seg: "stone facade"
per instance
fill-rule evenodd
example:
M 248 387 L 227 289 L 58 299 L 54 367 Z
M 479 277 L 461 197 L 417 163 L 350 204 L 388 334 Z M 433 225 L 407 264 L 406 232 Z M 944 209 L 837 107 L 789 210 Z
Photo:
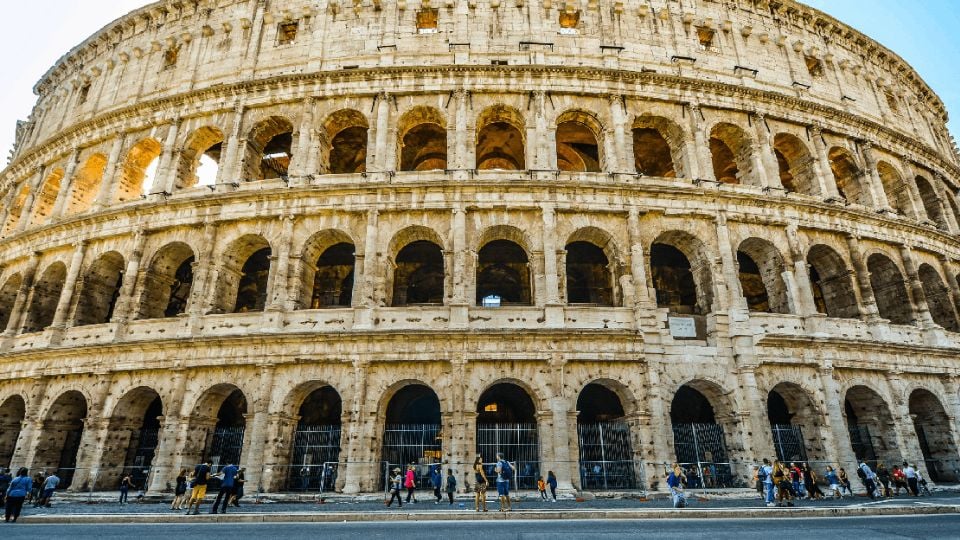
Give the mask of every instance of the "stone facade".
M 960 162 L 946 130 L 944 106 L 914 71 L 894 54 L 843 24 L 792 0 L 678 1 L 567 0 L 330 1 L 170 0 L 149 5 L 107 26 L 62 58 L 35 87 L 40 98 L 0 179 L 0 325 L 0 465 L 72 469 L 72 488 L 113 487 L 124 468 L 150 468 L 151 489 L 167 488 L 178 470 L 210 456 L 244 463 L 252 484 L 269 491 L 295 488 L 297 475 L 320 461 L 339 462 L 336 488 L 345 492 L 378 491 L 384 462 L 444 460 L 462 476 L 479 450 L 487 460 L 497 445 L 521 463 L 521 477 L 556 471 L 563 488 L 604 489 L 596 478 L 619 477 L 617 487 L 662 487 L 663 465 L 676 460 L 710 463 L 726 483 L 743 483 L 756 459 L 776 457 L 853 467 L 856 457 L 885 462 L 915 461 L 937 481 L 955 481 L 960 441 L 960 240 Z M 338 438 L 316 454 L 305 439 L 335 432 Z M 592 438 L 603 429 L 616 434 L 614 444 Z

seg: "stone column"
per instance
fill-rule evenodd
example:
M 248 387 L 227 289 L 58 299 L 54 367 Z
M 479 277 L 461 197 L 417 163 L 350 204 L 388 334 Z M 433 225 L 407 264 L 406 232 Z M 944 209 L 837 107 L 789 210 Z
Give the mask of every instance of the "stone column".
M 911 414 L 903 392 L 906 385 L 902 378 L 902 372 L 895 368 L 884 373 L 891 398 L 890 411 L 893 422 L 891 428 L 895 435 L 896 443 L 899 456 L 877 456 L 887 462 L 900 463 L 904 460 L 916 465 L 922 472 L 925 478 L 929 477 L 919 444 Z
M 827 149 L 822 136 L 822 128 L 817 125 L 812 125 L 808 127 L 815 152 L 815 169 L 821 197 L 828 200 L 842 198 L 839 192 L 832 170 Z
M 182 459 L 186 439 L 181 436 L 189 419 L 189 412 L 182 411 L 186 388 L 187 379 L 185 370 L 178 367 L 170 370 L 173 381 L 171 386 L 172 391 L 166 398 L 164 405 L 166 413 L 160 420 L 161 428 L 158 437 L 158 443 L 151 466 L 149 491 L 168 491 L 173 484 L 180 468 L 187 466 Z
M 357 494 L 361 492 L 363 478 L 369 478 L 374 469 L 363 463 L 362 455 L 364 439 L 364 416 L 366 412 L 366 399 L 368 363 L 362 359 L 353 361 L 354 381 L 353 391 L 354 395 L 349 413 L 350 421 L 346 431 L 346 441 L 341 440 L 341 446 L 346 448 L 345 455 L 341 455 L 341 462 L 346 465 L 346 470 L 340 470 L 338 475 L 344 478 L 344 484 L 342 490 L 344 494 Z
M 282 412 L 272 411 L 267 416 L 264 451 L 261 463 L 263 471 L 259 484 L 262 491 L 269 493 L 280 491 L 285 482 L 290 476 L 291 468 L 297 465 L 291 462 L 292 458 L 292 447 L 295 441 L 295 435 L 300 417 L 287 415 Z
M 960 375 L 952 374 L 940 376 L 944 388 L 946 400 L 944 406 L 948 422 L 948 427 L 953 444 L 955 449 L 960 449 Z M 954 455 L 953 460 L 960 460 L 960 455 Z M 956 468 L 958 461 L 954 461 L 954 468 Z
M 377 117 L 378 127 L 377 132 L 378 134 L 377 155 L 381 157 L 381 170 L 390 172 L 398 170 L 400 164 L 397 153 L 398 147 L 398 129 L 393 112 L 396 108 L 396 97 L 383 92 L 381 106 Z
M 541 90 L 536 90 L 532 93 L 534 112 L 532 120 L 529 120 L 526 128 L 527 144 L 525 161 L 528 170 L 557 170 L 556 130 L 551 128 L 547 123 L 547 93 Z
M 865 318 L 869 322 L 875 322 L 880 320 L 880 317 L 870 281 L 870 273 L 866 265 L 861 251 L 859 245 L 859 240 L 856 235 L 848 234 L 846 239 L 856 280 L 854 280 L 859 290 L 861 301 L 861 311 Z
M 635 305 L 626 307 L 634 307 L 636 315 L 651 308 L 655 308 L 655 299 L 647 285 L 647 268 L 645 264 L 645 258 L 640 225 L 640 210 L 634 206 L 630 206 L 628 213 L 628 231 L 630 246 L 630 271 L 629 281 L 625 280 L 626 276 L 621 279 L 621 287 L 624 291 L 624 300 L 626 300 L 629 292 L 633 294 Z
M 647 384 L 645 399 L 638 400 L 640 427 L 640 440 L 645 444 L 642 448 L 643 463 L 649 487 L 658 491 L 667 489 L 663 473 L 664 468 L 676 460 L 673 444 L 672 423 L 662 391 L 663 385 L 660 375 L 660 360 L 648 360 L 646 368 Z M 643 410 L 644 405 L 647 409 Z
M 871 141 L 859 141 L 859 145 L 866 168 L 864 172 L 864 178 L 868 183 L 868 187 L 876 209 L 880 211 L 891 215 L 896 213 L 891 207 L 878 172 L 877 167 L 878 162 Z
M 66 321 L 75 293 L 76 284 L 81 271 L 84 256 L 87 244 L 86 240 L 82 240 L 75 245 L 74 251 L 61 294 L 56 309 L 51 328 L 61 330 L 66 327 Z
M 61 218 L 73 187 L 73 180 L 80 152 L 80 149 L 75 149 L 68 159 L 58 195 L 51 213 L 51 220 L 55 221 Z
M 118 170 L 121 154 L 126 142 L 127 134 L 122 134 L 114 139 L 102 177 L 101 186 L 100 190 L 92 206 L 92 211 L 97 212 L 113 202 L 116 190 L 123 172 Z
M 293 238 L 293 232 L 296 216 L 284 215 L 281 218 L 281 236 L 277 251 L 276 267 L 273 271 L 274 277 L 270 291 L 270 300 L 266 306 L 266 311 L 282 311 L 286 309 L 290 299 L 289 280 L 290 255 Z
M 189 314 L 191 321 L 190 326 L 195 327 L 200 316 L 208 310 L 216 292 L 216 284 L 211 282 L 213 275 L 212 269 L 214 262 L 218 231 L 217 222 L 211 218 L 207 218 L 204 223 L 203 232 L 195 265 L 193 283 L 191 287 L 189 303 L 185 311 Z
M 25 401 L 26 408 L 23 420 L 21 424 L 21 429 L 11 461 L 11 469 L 21 466 L 32 467 L 36 451 L 35 441 L 42 433 L 44 420 L 40 415 L 50 377 L 42 376 L 40 377 L 25 377 L 24 383 L 31 381 L 28 392 L 28 397 Z
M 177 178 L 178 169 L 177 164 L 177 144 L 179 131 L 182 121 L 178 118 L 171 122 L 168 128 L 161 153 L 153 186 L 151 186 L 150 195 L 159 194 L 172 194 L 175 189 Z
M 311 97 L 305 101 L 301 121 L 297 132 L 295 152 L 288 170 L 289 177 L 310 177 L 318 173 L 315 159 L 319 151 L 315 135 L 314 120 L 314 113 L 316 98 Z
M 21 209 L 19 219 L 14 230 L 14 234 L 24 231 L 30 224 L 33 214 L 33 207 L 39 191 L 42 185 L 45 172 L 45 167 L 42 166 L 37 168 L 35 174 L 31 179 L 29 183 L 30 187 Z
M 808 270 L 808 265 L 803 254 L 803 248 L 800 242 L 796 224 L 792 223 L 787 225 L 786 232 L 791 254 L 794 262 L 793 280 L 795 287 L 790 290 L 794 296 L 794 302 L 797 314 L 803 316 L 809 316 L 817 313 Z
M 627 174 L 635 172 L 635 167 L 632 161 L 633 151 L 632 136 L 628 138 L 627 134 L 629 130 L 623 95 L 612 94 L 609 98 L 612 128 L 608 130 L 608 137 L 612 140 L 612 144 L 606 146 L 610 149 L 607 156 L 607 171 L 615 173 L 622 173 Z
M 688 109 L 690 116 L 690 131 L 692 135 L 692 153 L 697 167 L 697 171 L 692 178 L 710 181 L 716 181 L 715 175 L 713 170 L 712 159 L 709 148 L 708 134 L 704 130 L 702 113 L 698 104 L 689 104 Z
M 784 189 L 779 176 L 779 168 L 771 140 L 771 135 L 763 113 L 756 112 L 751 115 L 751 121 L 753 124 L 758 143 L 758 157 L 763 167 L 757 170 L 762 171 L 763 180 L 762 185 L 766 187 L 778 189 Z
M 384 171 L 389 119 L 390 115 L 389 106 L 389 95 L 385 92 L 380 92 L 375 99 L 375 107 L 376 111 L 374 127 L 368 131 L 368 136 L 370 140 L 368 144 L 368 171 L 375 172 Z
M 840 467 L 844 467 L 851 479 L 855 476 L 855 469 L 858 464 L 850 440 L 849 432 L 843 407 L 845 396 L 841 395 L 835 378 L 832 358 L 824 358 L 819 370 L 819 376 L 824 396 L 823 404 L 826 413 L 825 417 L 828 422 L 827 428 L 834 441 L 835 457 Z M 829 443 L 828 439 L 825 443 Z
M 105 452 L 104 445 L 110 429 L 110 420 L 105 410 L 105 403 L 113 384 L 113 378 L 108 372 L 98 372 L 94 374 L 97 382 L 91 392 L 91 397 L 84 423 L 84 427 L 77 455 L 76 465 L 77 469 L 74 479 L 70 489 L 75 491 L 95 486 L 101 473 L 102 459 Z
M 135 314 L 135 300 L 134 293 L 140 273 L 140 266 L 143 254 L 144 245 L 148 234 L 144 229 L 139 229 L 136 234 L 133 243 L 133 249 L 129 257 L 111 322 L 116 322 L 124 325 L 130 321 Z M 122 338 L 123 333 L 118 328 L 117 338 Z
M 26 309 L 26 303 L 34 282 L 36 271 L 39 263 L 41 252 L 34 252 L 31 257 L 22 275 L 21 283 L 11 310 L 7 325 L 4 330 L 3 337 L 8 338 L 14 336 L 21 327 L 23 323 L 23 319 Z
M 921 328 L 927 329 L 937 326 L 933 320 L 928 307 L 922 285 L 912 255 L 911 247 L 902 244 L 899 248 L 905 272 L 907 275 L 908 292 L 913 306 L 913 312 L 917 314 Z
M 357 309 L 354 322 L 355 328 L 372 328 L 373 311 L 376 307 L 378 300 L 375 296 L 379 258 L 377 254 L 377 239 L 379 216 L 379 211 L 375 208 L 370 208 L 366 214 L 366 225 L 363 260 L 358 260 L 355 269 L 355 274 L 361 277 L 355 281 L 354 307 Z
M 452 212 L 452 216 L 453 264 L 450 270 L 452 281 L 451 299 L 450 303 L 451 315 L 450 324 L 451 328 L 463 329 L 467 327 L 469 323 L 468 319 L 469 305 L 466 292 L 467 268 L 466 211 L 458 202 Z
M 746 321 L 748 315 L 748 306 L 742 291 L 739 279 L 739 272 L 733 245 L 731 243 L 726 214 L 724 211 L 719 211 L 715 220 L 718 247 L 723 277 L 723 281 L 726 285 L 727 300 L 733 320 Z M 732 314 L 736 312 L 736 317 Z
M 241 132 L 245 110 L 244 98 L 238 98 L 234 105 L 230 130 L 223 143 L 222 156 L 216 182 L 217 186 L 241 181 L 243 174 L 243 162 L 246 149 L 246 139 Z
M 262 491 L 261 479 L 264 472 L 264 459 L 267 442 L 267 430 L 269 418 L 269 407 L 273 394 L 275 369 L 273 364 L 259 364 L 258 369 L 258 393 L 252 404 L 252 418 L 247 423 L 247 429 L 245 429 L 244 446 L 240 460 L 247 469 L 246 478 L 250 486 L 257 486 L 258 491 Z
M 544 300 L 546 312 L 547 326 L 554 327 L 563 327 L 563 313 L 559 295 L 559 284 L 557 262 L 556 233 L 556 214 L 554 206 L 548 202 L 541 205 L 543 225 L 544 289 Z

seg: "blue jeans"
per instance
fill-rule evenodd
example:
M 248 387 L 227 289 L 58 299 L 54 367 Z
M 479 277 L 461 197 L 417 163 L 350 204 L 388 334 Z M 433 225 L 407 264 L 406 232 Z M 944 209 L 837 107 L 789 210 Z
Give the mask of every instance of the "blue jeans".
M 502 481 L 498 480 L 496 483 L 497 487 L 497 491 L 499 496 L 509 496 L 510 485 L 509 481 Z
M 764 483 L 765 493 L 765 503 L 774 503 L 774 486 L 772 482 L 768 483 Z

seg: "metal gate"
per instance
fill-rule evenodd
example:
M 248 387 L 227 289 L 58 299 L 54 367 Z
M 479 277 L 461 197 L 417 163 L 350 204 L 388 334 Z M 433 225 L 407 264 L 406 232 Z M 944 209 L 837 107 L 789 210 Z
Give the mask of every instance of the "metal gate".
M 337 425 L 300 425 L 294 435 L 294 445 L 287 489 L 301 490 L 305 491 L 313 489 L 329 490 L 329 486 L 322 486 L 325 475 L 325 464 L 336 463 L 339 459 L 341 435 L 341 426 Z M 330 472 L 326 471 L 326 477 L 331 477 Z
M 384 431 L 381 459 L 386 465 L 384 474 L 398 467 L 405 472 L 407 466 L 413 464 L 417 480 L 417 487 L 421 488 L 429 486 L 430 465 L 440 462 L 442 458 L 442 426 L 438 424 L 390 424 L 385 426 Z M 386 486 L 388 478 L 382 476 L 381 485 Z
M 858 461 L 865 461 L 872 464 L 876 464 L 877 458 L 869 428 L 867 425 L 852 424 L 848 426 L 848 431 L 852 448 L 855 455 Z
M 771 427 L 777 458 L 783 462 L 807 462 L 807 456 L 801 426 L 790 424 L 773 424 Z
M 688 487 L 732 487 L 732 471 L 728 460 L 723 427 L 718 424 L 693 423 L 691 424 L 673 424 L 675 454 L 679 464 L 689 471 L 696 474 L 688 474 Z M 708 481 L 701 482 L 701 477 Z M 697 471 L 690 471 L 695 467 Z
M 935 482 L 940 482 L 946 480 L 942 470 L 944 465 L 938 460 L 933 458 L 925 431 L 922 425 L 915 423 L 914 424 L 922 456 L 924 460 L 926 468 L 931 480 Z
M 144 486 L 151 465 L 154 458 L 159 439 L 159 428 L 149 428 L 140 430 L 133 435 L 136 439 L 136 444 L 131 446 L 126 463 L 132 480 L 136 486 Z
M 516 465 L 514 484 L 517 488 L 532 489 L 536 487 L 537 480 L 540 475 L 539 446 L 537 424 L 493 424 L 477 424 L 477 451 L 484 463 L 495 463 L 497 452 L 503 453 L 506 459 Z M 495 477 L 493 466 L 488 466 L 487 474 L 492 482 Z
M 637 488 L 635 465 L 633 458 L 629 424 L 621 420 L 595 423 L 578 423 L 579 456 L 580 464 L 580 484 L 583 489 L 602 490 L 633 489 Z
M 218 427 L 214 430 L 206 455 L 213 463 L 214 467 L 218 467 L 222 465 L 232 464 L 239 465 L 242 449 L 245 427 L 243 426 L 235 427 Z
M 64 440 L 58 464 L 59 476 L 61 480 L 59 486 L 62 490 L 71 486 L 76 471 L 77 457 L 83 433 L 83 427 L 65 431 L 64 436 Z

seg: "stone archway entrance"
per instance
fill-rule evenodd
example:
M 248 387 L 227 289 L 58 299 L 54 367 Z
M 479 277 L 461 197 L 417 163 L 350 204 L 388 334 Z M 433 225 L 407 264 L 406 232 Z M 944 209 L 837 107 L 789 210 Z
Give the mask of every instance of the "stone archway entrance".
M 34 472 L 44 471 L 48 474 L 56 469 L 61 480 L 60 488 L 70 487 L 76 472 L 77 458 L 79 452 L 88 410 L 86 399 L 79 391 L 68 391 L 59 396 L 47 413 L 32 465 Z
M 381 456 L 383 467 L 381 471 L 381 486 L 386 486 L 386 472 L 398 467 L 405 471 L 408 465 L 415 465 L 418 486 L 428 485 L 429 471 L 431 465 L 442 460 L 442 440 L 441 407 L 437 394 L 430 388 L 423 384 L 415 383 L 404 386 L 391 397 L 386 409 Z
M 133 390 L 125 395 L 116 406 L 109 421 L 107 438 L 104 445 L 100 475 L 97 481 L 98 488 L 116 489 L 124 475 L 130 474 L 135 485 L 140 486 L 144 485 L 154 458 L 159 439 L 160 419 L 163 413 L 162 401 L 156 391 L 146 387 L 141 387 Z
M 720 390 L 709 384 L 695 381 L 681 386 L 674 396 L 671 406 L 671 420 L 674 436 L 674 448 L 677 462 L 688 471 L 689 487 L 727 487 L 732 485 L 733 478 L 727 448 L 725 426 L 718 422 L 716 417 L 714 403 L 720 399 Z M 714 400 L 708 399 L 708 394 L 713 396 Z
M 624 408 L 618 395 L 604 385 L 597 383 L 592 383 L 585 386 L 578 397 L 577 406 L 578 413 L 577 422 L 579 449 L 580 485 L 581 489 L 598 490 L 636 489 L 638 476 L 637 465 L 633 458 L 630 427 L 624 418 Z
M 533 401 L 525 390 L 516 384 L 508 383 L 497 383 L 488 388 L 480 397 L 477 409 L 477 451 L 486 465 L 488 477 L 495 478 L 493 467 L 498 452 L 503 453 L 506 459 L 516 466 L 514 483 L 517 488 L 526 489 L 534 488 L 540 473 L 540 451 L 536 411 Z
M 912 419 L 920 448 L 930 479 L 936 482 L 954 482 L 958 480 L 957 473 L 960 468 L 960 459 L 954 440 L 950 421 L 939 399 L 930 391 L 922 389 L 916 389 L 909 396 L 909 412 Z
M 879 461 L 889 464 L 900 463 L 902 459 L 893 427 L 894 422 L 888 406 L 881 396 L 873 390 L 863 385 L 858 385 L 849 389 L 845 397 L 844 408 L 851 446 L 858 461 L 864 461 L 874 468 Z
M 293 446 L 288 477 L 287 489 L 303 491 L 313 490 L 332 491 L 335 484 L 341 447 L 341 429 L 342 401 L 340 396 L 332 386 L 324 386 L 311 392 L 302 403 L 299 410 L 299 419 L 293 439 Z
M 13 457 L 19 437 L 26 410 L 25 403 L 22 397 L 17 394 L 6 399 L 0 406 L 0 467 L 5 468 L 11 467 Z
M 821 416 L 815 408 L 813 402 L 803 389 L 795 384 L 785 382 L 776 385 L 768 394 L 767 403 L 768 418 L 770 423 L 776 458 L 784 462 L 798 462 L 817 461 L 825 459 L 819 423 Z

